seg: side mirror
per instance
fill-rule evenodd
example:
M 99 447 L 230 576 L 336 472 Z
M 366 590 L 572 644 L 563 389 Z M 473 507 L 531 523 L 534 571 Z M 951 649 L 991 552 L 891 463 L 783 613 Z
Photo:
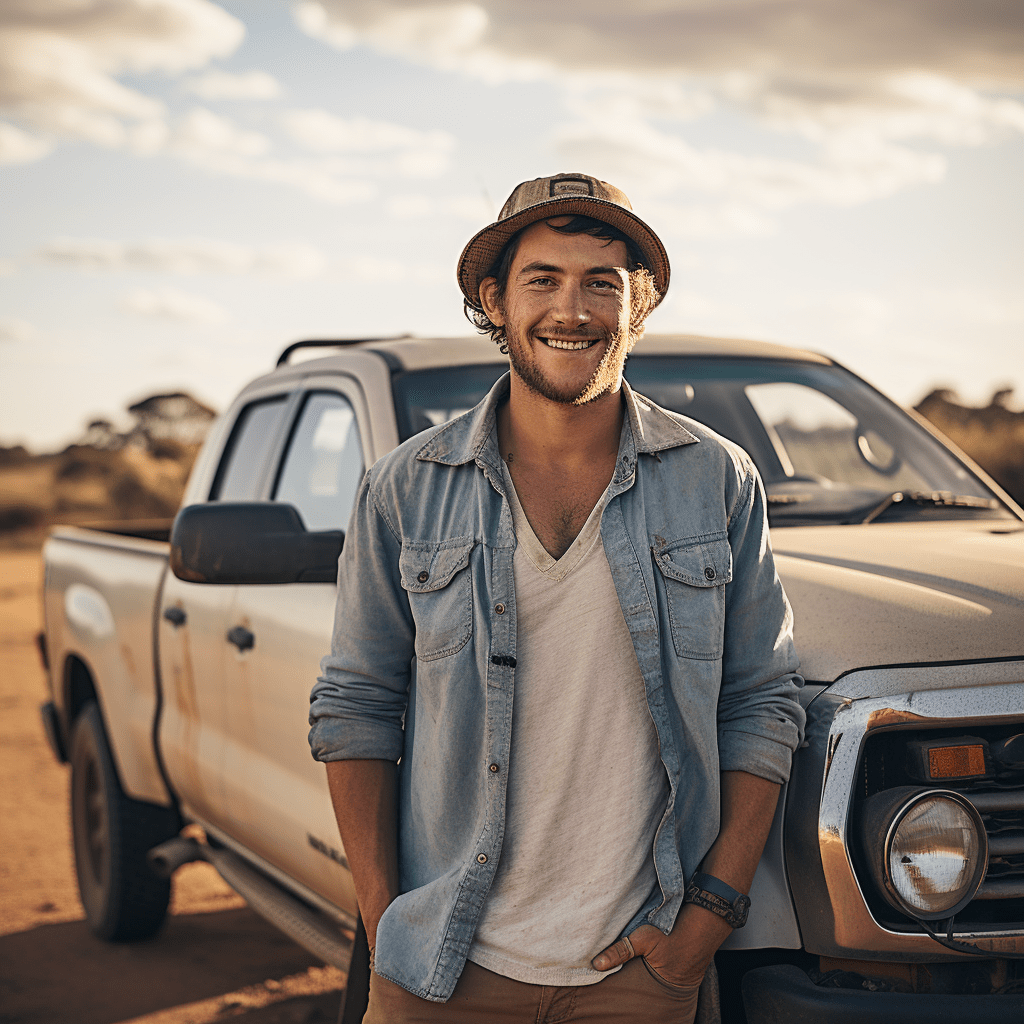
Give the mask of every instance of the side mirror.
M 179 511 L 171 531 L 170 567 L 175 576 L 185 581 L 212 584 L 276 584 L 306 582 L 335 582 L 344 535 L 342 531 L 307 532 L 297 509 L 289 504 L 266 502 L 212 502 L 184 507 Z

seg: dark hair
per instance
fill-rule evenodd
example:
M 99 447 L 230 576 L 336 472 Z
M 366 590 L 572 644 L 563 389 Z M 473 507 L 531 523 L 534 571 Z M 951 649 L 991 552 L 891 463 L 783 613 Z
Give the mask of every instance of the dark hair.
M 644 322 L 659 300 L 652 273 L 646 265 L 644 254 L 635 241 L 619 229 L 598 219 L 583 215 L 573 215 L 567 223 L 556 226 L 549 220 L 544 222 L 554 230 L 566 235 L 587 234 L 610 242 L 619 241 L 625 243 L 630 284 L 630 309 L 629 326 L 633 344 L 642 336 Z M 497 280 L 496 298 L 499 303 L 503 301 L 512 264 L 517 253 L 523 232 L 532 225 L 528 225 L 511 236 L 484 277 L 493 277 Z M 494 324 L 483 310 L 471 304 L 468 299 L 464 299 L 464 311 L 467 318 L 480 333 L 489 335 L 504 354 L 508 352 L 504 326 Z

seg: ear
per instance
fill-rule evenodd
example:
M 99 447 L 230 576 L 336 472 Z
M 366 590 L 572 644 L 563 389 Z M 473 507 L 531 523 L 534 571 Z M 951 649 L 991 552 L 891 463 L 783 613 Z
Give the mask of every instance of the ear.
M 498 282 L 496 277 L 486 277 L 479 286 L 479 296 L 482 308 L 490 321 L 496 326 L 504 326 L 504 320 L 497 297 L 498 293 Z

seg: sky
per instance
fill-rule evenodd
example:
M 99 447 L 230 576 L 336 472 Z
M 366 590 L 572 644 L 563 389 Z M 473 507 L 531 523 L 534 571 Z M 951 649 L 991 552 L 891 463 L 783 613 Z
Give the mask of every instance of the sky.
M 616 184 L 663 240 L 672 262 L 672 285 L 647 329 L 779 341 L 825 352 L 907 405 L 937 386 L 954 388 L 966 403 L 985 404 L 996 388 L 1015 387 L 1011 408 L 1024 404 L 1024 5 L 1022 0 L 649 0 L 418 2 L 388 0 L 0 0 L 0 443 L 53 451 L 75 439 L 93 417 L 122 422 L 126 404 L 160 391 L 186 390 L 219 410 L 299 338 L 469 334 L 454 269 L 464 242 L 492 220 L 517 182 L 558 172 L 584 172 Z

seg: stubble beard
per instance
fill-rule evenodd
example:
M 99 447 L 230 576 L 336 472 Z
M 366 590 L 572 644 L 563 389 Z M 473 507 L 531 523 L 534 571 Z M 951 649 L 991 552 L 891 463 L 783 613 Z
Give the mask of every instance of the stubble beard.
M 507 332 L 506 336 L 511 367 L 526 387 L 542 397 L 558 404 L 580 406 L 585 405 L 618 388 L 620 381 L 623 360 L 621 354 L 626 344 L 622 337 L 628 330 L 621 330 L 612 335 L 550 331 L 549 336 L 570 341 L 580 341 L 595 338 L 597 343 L 606 338 L 606 347 L 600 362 L 584 388 L 561 388 L 541 371 L 537 364 L 526 356 L 528 349 L 520 337 Z

